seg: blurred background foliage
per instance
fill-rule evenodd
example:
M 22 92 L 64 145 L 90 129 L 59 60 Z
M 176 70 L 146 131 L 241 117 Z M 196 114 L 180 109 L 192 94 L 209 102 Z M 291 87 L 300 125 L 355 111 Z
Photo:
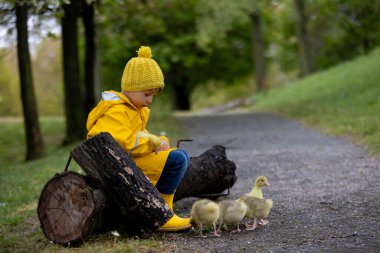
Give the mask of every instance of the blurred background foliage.
M 166 81 L 166 90 L 157 98 L 170 103 L 174 109 L 195 109 L 223 102 L 238 97 L 252 95 L 256 90 L 251 30 L 252 26 L 250 16 L 253 11 L 259 11 L 261 15 L 268 88 L 280 87 L 300 77 L 300 62 L 298 42 L 295 26 L 297 15 L 293 0 L 254 1 L 250 0 L 231 1 L 227 0 L 191 0 L 187 1 L 173 0 L 142 1 L 134 0 L 102 0 L 96 2 L 95 22 L 98 51 L 97 91 L 96 98 L 99 99 L 101 90 L 108 89 L 119 90 L 121 74 L 128 59 L 135 56 L 140 45 L 148 45 L 152 48 L 153 56 L 163 69 Z M 323 0 L 319 1 L 305 0 L 304 2 L 312 63 L 315 71 L 323 70 L 359 55 L 366 54 L 380 44 L 380 0 Z M 63 115 L 62 47 L 59 32 L 51 26 L 52 22 L 59 28 L 62 11 L 54 1 L 45 1 L 47 6 L 54 5 L 50 13 L 39 13 L 31 11 L 31 37 L 40 41 L 32 46 L 32 67 L 39 111 L 41 116 Z M 0 116 L 18 116 L 22 115 L 19 96 L 19 82 L 17 72 L 16 42 L 13 38 L 14 28 L 8 15 L 1 14 L 1 28 L 9 38 L 0 51 Z M 14 1 L 8 0 L 1 3 L 1 9 L 11 8 Z M 226 94 L 212 100 L 212 95 L 220 93 L 219 89 L 226 90 Z M 83 62 L 84 41 L 82 37 L 79 43 Z M 84 29 L 80 27 L 79 32 L 83 33 Z

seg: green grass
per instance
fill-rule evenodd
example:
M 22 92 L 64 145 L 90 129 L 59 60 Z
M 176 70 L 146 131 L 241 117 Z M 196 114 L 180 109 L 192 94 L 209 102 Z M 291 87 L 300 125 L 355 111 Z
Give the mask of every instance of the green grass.
M 24 128 L 21 119 L 0 119 L 0 165 L 0 184 L 1 188 L 0 195 L 0 252 L 157 252 L 164 251 L 164 246 L 173 249 L 174 245 L 163 244 L 159 234 L 152 237 L 148 235 L 141 239 L 128 237 L 124 234 L 120 237 L 117 244 L 113 244 L 113 236 L 109 233 L 97 235 L 89 239 L 78 249 L 65 248 L 58 245 L 50 244 L 41 231 L 36 209 L 40 193 L 47 181 L 57 173 L 63 172 L 66 163 L 70 152 L 79 142 L 63 148 L 61 144 L 64 137 L 64 120 L 57 118 L 43 119 L 40 124 L 46 148 L 46 155 L 41 159 L 24 163 L 25 151 Z M 152 112 L 149 130 L 156 134 L 165 130 L 169 139 L 179 138 L 182 134 L 179 125 L 163 105 L 159 103 L 160 109 L 157 113 Z M 76 163 L 72 162 L 69 169 L 84 174 Z
M 372 154 L 378 156 L 380 155 L 380 49 L 377 49 L 367 56 L 363 56 L 353 61 L 342 64 L 320 73 L 318 73 L 294 83 L 289 84 L 282 88 L 269 91 L 268 93 L 256 95 L 254 99 L 256 102 L 252 109 L 256 111 L 274 111 L 292 118 L 299 119 L 309 126 L 315 127 L 321 129 L 326 133 L 334 135 L 344 136 L 367 147 Z
M 242 78 L 242 79 L 235 83 L 228 85 L 222 82 L 212 81 L 203 84 L 198 87 L 192 92 L 191 99 L 191 109 L 195 111 L 200 110 L 207 107 L 214 107 L 227 102 L 240 98 L 247 96 L 245 95 L 251 93 L 255 90 L 252 86 L 251 82 L 250 77 Z
M 0 128 L 1 126 L 0 143 L 3 143 L 0 147 L 0 160 L 2 163 L 2 165 L 7 164 L 16 164 L 22 162 L 25 158 L 26 147 L 24 143 L 25 133 L 23 124 L 21 118 L 0 118 Z M 48 153 L 59 148 L 64 135 L 64 128 L 63 119 L 59 117 L 54 118 L 49 118 L 43 119 L 40 126 L 44 141 L 47 153 Z

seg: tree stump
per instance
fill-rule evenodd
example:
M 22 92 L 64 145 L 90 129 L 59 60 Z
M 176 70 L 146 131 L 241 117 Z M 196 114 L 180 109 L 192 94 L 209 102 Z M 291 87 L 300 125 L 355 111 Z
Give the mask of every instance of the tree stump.
M 175 194 L 174 199 L 176 201 L 183 198 L 192 196 L 193 197 L 200 197 L 217 198 L 224 191 L 231 188 L 233 186 L 237 179 L 235 172 L 236 168 L 235 163 L 227 159 L 225 149 L 225 147 L 220 145 L 215 145 L 209 150 L 196 157 L 191 157 L 189 167 L 182 181 L 178 187 Z
M 83 176 L 74 172 L 64 172 L 55 176 L 47 182 L 41 193 L 37 210 L 42 229 L 46 237 L 51 241 L 62 244 L 75 243 L 98 231 L 102 225 L 102 219 L 105 206 L 105 197 L 103 192 L 99 190 L 92 190 L 87 183 Z
M 130 157 L 114 139 L 109 133 L 104 132 L 87 140 L 73 150 L 71 155 L 84 171 L 94 184 L 105 192 L 111 205 L 118 209 L 120 216 L 118 223 L 125 225 L 130 233 L 152 232 L 164 224 L 174 215 L 172 211 L 162 198 L 157 190 Z

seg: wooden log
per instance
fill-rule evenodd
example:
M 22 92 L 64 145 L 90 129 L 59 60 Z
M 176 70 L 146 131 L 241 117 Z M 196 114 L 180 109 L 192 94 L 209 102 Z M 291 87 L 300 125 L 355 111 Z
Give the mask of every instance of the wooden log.
M 216 198 L 222 195 L 221 193 L 233 186 L 237 179 L 235 172 L 236 168 L 235 163 L 227 159 L 225 147 L 220 145 L 215 145 L 209 150 L 196 157 L 191 157 L 189 167 L 182 181 L 176 191 L 174 199 L 176 201 L 186 197 L 199 197 Z
M 64 244 L 80 242 L 88 236 L 97 232 L 102 227 L 103 214 L 106 203 L 105 197 L 103 192 L 99 190 L 95 190 L 91 189 L 82 175 L 74 172 L 64 172 L 55 176 L 47 182 L 42 191 L 39 200 L 37 211 L 42 230 L 47 238 L 54 243 Z
M 74 172 L 66 172 L 58 174 L 47 183 L 42 191 L 38 205 L 38 214 L 43 232 L 49 240 L 57 243 L 64 244 L 80 242 L 88 236 L 103 230 L 115 229 L 133 234 L 152 231 L 159 227 L 172 217 L 173 213 L 165 203 L 156 189 L 128 155 L 108 133 L 102 133 L 86 141 L 71 151 L 71 155 L 86 173 L 87 177 Z M 233 186 L 236 180 L 235 172 L 236 168 L 235 164 L 227 159 L 224 147 L 218 145 L 196 157 L 192 157 L 189 167 L 182 182 L 176 191 L 175 200 L 190 196 L 201 197 L 207 194 L 218 194 Z
M 73 150 L 70 154 L 91 179 L 94 184 L 105 192 L 112 205 L 118 208 L 120 215 L 119 223 L 128 227 L 128 232 L 133 233 L 150 232 L 155 230 L 165 223 L 174 215 L 157 190 L 130 157 L 114 139 L 109 133 L 104 132 L 87 140 Z

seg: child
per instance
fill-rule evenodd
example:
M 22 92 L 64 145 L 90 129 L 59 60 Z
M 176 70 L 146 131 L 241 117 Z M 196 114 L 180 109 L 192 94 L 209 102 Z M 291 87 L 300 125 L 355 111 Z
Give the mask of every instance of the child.
M 161 69 L 154 59 L 151 58 L 151 51 L 149 47 L 142 46 L 138 51 L 138 56 L 129 60 L 124 70 L 121 81 L 122 92 L 108 91 L 102 93 L 102 99 L 96 107 L 90 112 L 87 122 L 88 138 L 96 135 L 102 132 L 109 132 L 113 137 L 134 160 L 137 165 L 156 187 L 165 201 L 172 209 L 174 193 L 184 175 L 189 164 L 189 157 L 185 150 L 178 149 L 171 149 L 167 138 L 160 135 L 161 141 L 157 148 L 153 146 L 149 138 L 141 138 L 136 136 L 136 133 L 140 131 L 148 132 L 146 129 L 150 111 L 147 106 L 152 103 L 154 96 L 164 88 L 164 78 Z M 178 231 L 191 228 L 190 219 L 186 218 L 181 218 L 175 215 L 165 224 L 158 231 Z

